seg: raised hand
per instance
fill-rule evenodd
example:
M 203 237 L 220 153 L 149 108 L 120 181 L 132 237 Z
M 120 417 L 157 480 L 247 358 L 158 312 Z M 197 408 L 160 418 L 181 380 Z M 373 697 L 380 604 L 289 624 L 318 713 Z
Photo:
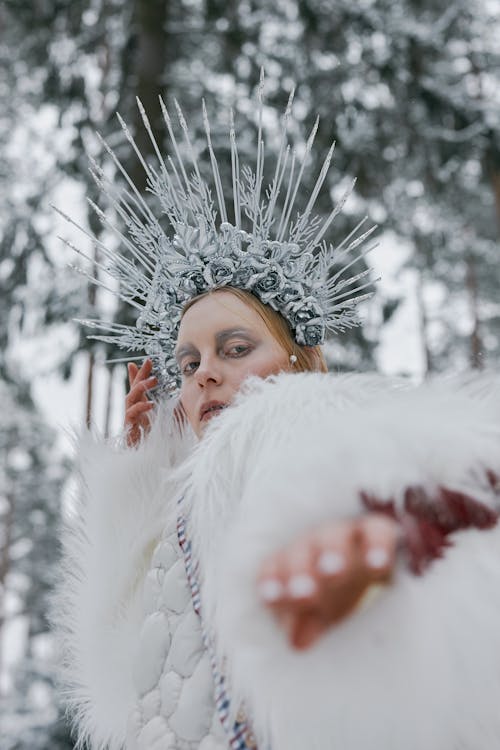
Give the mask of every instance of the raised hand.
M 134 363 L 128 363 L 128 375 L 130 388 L 125 400 L 125 417 L 124 424 L 127 435 L 127 444 L 131 447 L 137 444 L 143 434 L 147 434 L 150 426 L 150 421 L 149 412 L 153 409 L 154 405 L 147 397 L 147 392 L 151 389 L 156 386 L 158 382 L 156 377 L 151 375 L 152 367 L 152 363 L 150 359 L 146 359 L 139 369 Z
M 358 519 L 329 523 L 304 535 L 294 542 L 267 559 L 262 566 L 258 578 L 258 590 L 264 604 L 269 607 L 285 630 L 290 644 L 297 649 L 307 649 L 329 628 L 337 624 L 354 611 L 373 585 L 384 584 L 390 581 L 395 561 L 398 536 L 398 525 L 392 520 L 380 514 L 368 514 Z

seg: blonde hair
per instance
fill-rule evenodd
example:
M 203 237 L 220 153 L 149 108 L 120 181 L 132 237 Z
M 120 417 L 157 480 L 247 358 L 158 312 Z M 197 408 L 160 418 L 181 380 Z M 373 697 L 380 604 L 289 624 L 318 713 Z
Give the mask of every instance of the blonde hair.
M 273 337 L 289 356 L 295 356 L 296 360 L 292 369 L 297 372 L 327 372 L 328 370 L 323 352 L 320 346 L 309 347 L 300 345 L 295 342 L 289 325 L 283 316 L 268 305 L 263 304 L 257 297 L 244 290 L 229 286 L 219 288 L 202 294 L 189 301 L 185 306 L 182 312 L 182 316 L 199 300 L 205 297 L 222 292 L 230 293 L 257 312 Z

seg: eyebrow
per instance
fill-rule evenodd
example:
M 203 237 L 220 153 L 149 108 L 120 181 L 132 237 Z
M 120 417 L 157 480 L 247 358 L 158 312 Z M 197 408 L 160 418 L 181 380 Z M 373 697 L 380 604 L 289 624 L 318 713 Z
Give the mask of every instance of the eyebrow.
M 239 327 L 241 328 L 229 328 L 218 332 L 215 336 L 216 345 L 219 346 L 223 345 L 226 341 L 236 336 L 241 336 L 248 339 L 253 339 L 252 333 L 247 329 Z M 179 347 L 175 352 L 175 357 L 178 362 L 185 356 L 189 354 L 197 354 L 198 352 L 197 348 L 190 342 Z

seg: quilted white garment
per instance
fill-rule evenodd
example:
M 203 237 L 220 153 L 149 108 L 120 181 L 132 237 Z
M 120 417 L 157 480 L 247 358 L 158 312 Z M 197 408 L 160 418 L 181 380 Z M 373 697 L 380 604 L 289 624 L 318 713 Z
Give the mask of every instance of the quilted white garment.
M 183 557 L 179 547 L 176 528 L 166 530 L 154 553 L 151 566 L 146 578 L 144 592 L 145 621 L 142 627 L 134 667 L 134 682 L 139 699 L 130 717 L 127 738 L 127 750 L 227 750 L 228 741 L 215 708 L 213 695 L 214 691 L 212 671 L 208 654 L 203 644 L 200 619 L 193 607 L 191 593 L 185 573 Z
M 64 553 L 61 584 L 53 607 L 53 618 L 64 661 L 63 682 L 79 745 L 101 750 L 227 750 L 228 742 L 215 707 L 211 666 L 202 641 L 199 617 L 194 611 L 183 558 L 177 538 L 177 501 L 168 482 L 172 468 L 180 463 L 191 445 L 172 433 L 168 410 L 161 411 L 147 440 L 133 450 L 87 435 L 79 443 L 80 493 L 63 535 Z

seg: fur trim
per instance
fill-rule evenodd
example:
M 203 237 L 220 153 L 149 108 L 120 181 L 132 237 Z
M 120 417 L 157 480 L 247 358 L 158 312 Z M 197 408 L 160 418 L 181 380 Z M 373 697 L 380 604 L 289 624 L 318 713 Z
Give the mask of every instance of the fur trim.
M 430 489 L 442 485 L 466 492 L 492 507 L 494 498 L 485 476 L 487 468 L 500 473 L 500 379 L 493 376 L 439 379 L 415 388 L 379 377 L 297 374 L 250 382 L 236 403 L 213 422 L 188 464 L 191 532 L 203 572 L 202 597 L 204 615 L 230 665 L 230 680 L 237 697 L 245 700 L 261 743 L 270 743 L 274 750 L 314 750 L 383 748 L 387 750 L 457 750 L 489 750 L 500 743 L 500 599 L 500 530 L 460 533 L 445 560 L 436 563 L 422 580 L 400 570 L 394 585 L 368 609 L 356 614 L 303 654 L 290 651 L 276 625 L 257 599 L 254 580 L 262 558 L 305 531 L 333 518 L 348 517 L 361 512 L 360 490 L 401 502 L 405 488 L 416 483 Z
M 125 448 L 105 441 L 89 433 L 83 435 L 77 444 L 78 458 L 79 490 L 72 513 L 62 532 L 63 554 L 60 583 L 52 606 L 52 618 L 62 652 L 62 674 L 63 688 L 77 737 L 77 747 L 89 744 L 94 750 L 118 750 L 124 746 L 127 718 L 136 700 L 132 677 L 132 664 L 139 641 L 139 632 L 144 616 L 142 598 L 143 583 L 153 551 L 172 506 L 168 486 L 169 474 L 185 453 L 190 438 L 182 439 L 174 427 L 170 407 L 160 409 L 147 437 L 135 448 Z

